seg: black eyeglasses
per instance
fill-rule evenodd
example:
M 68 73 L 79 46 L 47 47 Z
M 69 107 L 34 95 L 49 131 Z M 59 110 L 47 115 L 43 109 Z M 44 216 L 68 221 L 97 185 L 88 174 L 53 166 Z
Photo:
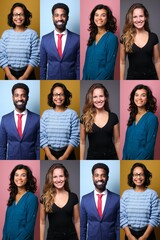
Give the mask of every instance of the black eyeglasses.
M 12 15 L 14 16 L 12 17 L 16 17 L 16 19 L 19 15 L 19 17 L 23 17 L 26 16 L 22 13 L 18 13 L 20 14 L 16 13 Z
M 131 175 L 134 177 L 139 177 L 137 176 L 141 177 L 144 177 L 144 174 L 140 173 L 141 174 L 136 173 L 136 174 Z
M 61 93 L 60 94 L 56 93 L 57 94 L 52 94 L 53 97 L 59 97 L 57 96 L 61 97 L 64 97 L 65 95 Z

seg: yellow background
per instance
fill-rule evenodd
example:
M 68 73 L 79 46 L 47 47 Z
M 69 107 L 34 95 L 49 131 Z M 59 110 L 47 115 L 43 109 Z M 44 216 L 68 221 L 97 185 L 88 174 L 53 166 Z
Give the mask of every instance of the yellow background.
M 134 161 L 133 160 L 127 161 L 124 160 L 120 162 L 120 196 L 126 190 L 130 188 L 127 183 L 128 181 L 128 175 L 130 172 L 130 170 L 134 163 L 138 162 L 143 163 L 152 174 L 151 183 L 148 187 L 156 191 L 160 197 L 160 161 L 156 160 L 152 161 L 153 160 L 141 160 L 143 161 L 138 160 Z M 157 228 L 155 228 L 156 238 L 156 239 L 160 239 L 160 226 Z M 121 240 L 124 240 L 124 232 L 121 228 Z
M 45 110 L 50 109 L 50 108 L 47 103 L 48 101 L 48 95 L 50 92 L 50 90 L 55 83 L 58 82 L 63 83 L 72 94 L 71 103 L 68 107 L 76 111 L 80 117 L 80 107 L 79 109 L 80 103 L 80 81 L 76 80 L 77 81 L 69 80 L 51 80 L 49 81 L 45 80 L 41 80 L 40 83 L 40 115 L 42 115 L 42 114 Z M 79 148 L 80 147 L 76 148 L 75 147 L 76 159 L 80 159 L 79 152 Z M 43 158 L 44 160 L 44 152 L 42 148 L 40 154 L 41 161 Z
M 32 0 L 34 1 L 28 0 L 19 1 L 11 0 L 1 0 L 0 3 L 1 10 L 0 19 L 0 36 L 2 36 L 2 33 L 6 30 L 11 28 L 8 24 L 8 15 L 10 12 L 10 10 L 14 3 L 18 2 L 23 3 L 32 14 L 31 23 L 28 27 L 34 30 L 40 35 L 40 1 L 38 0 Z M 0 79 L 3 80 L 5 75 L 4 71 L 0 68 Z M 39 68 L 37 68 L 35 69 L 36 73 L 36 78 L 39 79 L 40 77 L 39 72 Z

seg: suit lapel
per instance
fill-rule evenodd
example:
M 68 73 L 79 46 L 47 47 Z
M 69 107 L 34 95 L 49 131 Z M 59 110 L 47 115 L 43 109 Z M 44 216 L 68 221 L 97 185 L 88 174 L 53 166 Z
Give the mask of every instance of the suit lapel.
M 72 35 L 70 31 L 68 29 L 67 32 L 67 37 L 66 42 L 63 53 L 62 58 L 63 60 L 63 58 L 67 52 L 68 50 L 69 45 L 71 45 L 71 41 Z
M 20 138 L 16 125 L 14 115 L 14 110 L 11 114 L 11 120 L 9 124 L 10 124 L 10 128 L 12 132 L 13 131 L 15 135 L 19 140 Z
M 31 123 L 32 114 L 31 113 L 29 110 L 27 110 L 28 112 L 26 121 L 24 129 L 22 136 L 22 140 L 23 138 L 27 132 L 28 130 L 28 128 Z
M 102 216 L 103 219 L 103 217 L 108 211 L 109 205 L 110 207 L 112 197 L 110 192 L 111 191 L 107 190 L 107 198 L 104 209 Z
M 52 38 L 53 48 L 53 52 L 54 52 L 56 57 L 59 59 L 61 59 L 59 55 L 58 50 L 56 46 L 56 44 L 54 36 L 54 30 L 53 33 L 52 37 L 53 39 Z M 52 49 L 52 48 L 51 47 L 51 49 Z

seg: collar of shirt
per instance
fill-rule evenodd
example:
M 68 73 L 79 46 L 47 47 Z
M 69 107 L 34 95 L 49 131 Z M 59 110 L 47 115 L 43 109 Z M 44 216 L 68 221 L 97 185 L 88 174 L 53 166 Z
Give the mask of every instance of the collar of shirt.
M 20 113 L 18 111 L 14 110 L 14 117 L 16 125 L 17 127 L 18 122 L 18 118 L 17 114 L 23 114 L 22 121 L 22 133 L 23 133 L 26 121 L 28 113 L 27 108 L 26 110 Z
M 103 194 L 102 201 L 102 213 L 103 213 L 105 206 L 107 198 L 108 193 L 107 190 L 106 188 L 106 190 L 100 193 L 98 191 L 94 190 L 94 197 L 96 205 L 97 207 L 98 202 L 98 198 L 97 194 Z
M 58 38 L 57 34 L 63 34 L 62 41 L 62 53 L 63 53 L 66 42 L 67 37 L 68 33 L 68 31 L 66 30 L 61 33 L 60 33 L 55 30 L 54 31 L 54 37 L 56 45 L 57 47 L 58 43 Z

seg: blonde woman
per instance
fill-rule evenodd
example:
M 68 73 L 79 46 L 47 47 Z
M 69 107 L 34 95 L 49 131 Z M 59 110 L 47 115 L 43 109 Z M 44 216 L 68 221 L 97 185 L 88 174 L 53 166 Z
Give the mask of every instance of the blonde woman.
M 88 135 L 89 145 L 87 155 L 87 159 L 97 160 L 110 159 L 110 160 L 115 159 L 119 159 L 119 145 L 120 143 L 118 118 L 116 114 L 110 111 L 108 99 L 109 99 L 109 94 L 105 86 L 99 83 L 94 83 L 89 89 L 86 96 L 85 104 L 83 110 L 83 114 L 81 118 L 80 137 L 80 158 L 81 160 L 85 159 L 85 155 L 86 135 Z
M 127 73 L 127 80 L 132 79 L 132 80 L 137 79 L 141 80 L 146 79 L 148 80 L 151 79 L 153 80 L 160 79 L 160 61 L 159 42 L 158 38 L 156 34 L 150 31 L 149 22 L 149 14 L 145 6 L 139 3 L 134 3 L 129 9 L 126 15 L 125 23 L 123 31 L 123 34 L 121 38 L 120 51 L 120 79 L 123 80 L 125 79 L 125 75 L 126 55 L 128 55 L 129 67 Z
M 40 215 L 40 240 L 44 240 L 46 220 L 46 215 L 48 215 L 49 227 L 47 233 L 47 240 L 65 240 L 63 239 L 72 240 L 80 240 L 80 230 L 79 209 L 78 198 L 76 194 L 71 192 L 69 186 L 69 174 L 67 170 L 63 165 L 59 163 L 54 163 L 49 169 L 46 175 L 45 183 L 43 191 L 43 194 L 41 198 Z

